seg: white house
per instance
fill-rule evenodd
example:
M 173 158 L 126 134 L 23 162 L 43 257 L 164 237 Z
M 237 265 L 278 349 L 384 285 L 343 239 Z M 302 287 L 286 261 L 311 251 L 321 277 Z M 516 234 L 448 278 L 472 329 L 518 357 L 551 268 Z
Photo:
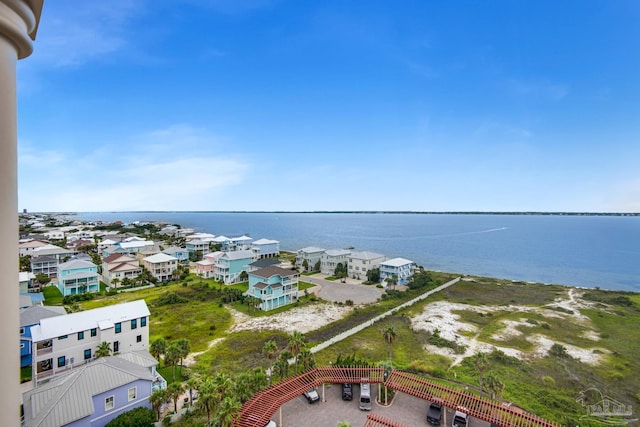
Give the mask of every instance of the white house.
M 144 258 L 143 259 L 143 265 L 157 280 L 162 281 L 171 280 L 174 272 L 178 266 L 178 258 L 162 253 L 158 253 L 158 254 Z
M 297 251 L 296 260 L 296 265 L 298 269 L 304 268 L 305 260 L 307 265 L 306 270 L 307 271 L 313 270 L 314 266 L 321 260 L 321 257 L 325 250 L 321 248 L 310 246 L 301 249 Z
M 379 268 L 381 262 L 383 262 L 386 258 L 384 255 L 372 252 L 364 251 L 359 252 L 353 252 L 349 255 L 348 264 L 348 273 L 349 277 L 361 280 L 367 280 L 367 272 L 372 269 Z
M 324 252 L 321 257 L 321 273 L 328 275 L 333 275 L 338 264 L 342 264 L 346 268 L 348 264 L 349 255 L 351 254 L 351 250 L 339 249 L 331 249 Z
M 270 239 L 262 238 L 251 243 L 251 250 L 255 253 L 255 257 L 258 259 L 278 257 L 280 252 L 279 247 L 279 241 Z
M 380 279 L 382 284 L 386 285 L 386 279 L 395 275 L 397 279 L 397 285 L 403 285 L 407 284 L 411 276 L 413 276 L 415 266 L 415 262 L 402 258 L 395 258 L 381 262 L 379 267 L 380 271 Z
M 33 376 L 36 385 L 60 373 L 93 360 L 100 343 L 108 342 L 113 353 L 121 353 L 144 350 L 148 352 L 149 330 L 148 324 L 150 313 L 144 299 L 131 302 L 113 305 L 40 320 L 40 324 L 30 327 L 33 345 Z

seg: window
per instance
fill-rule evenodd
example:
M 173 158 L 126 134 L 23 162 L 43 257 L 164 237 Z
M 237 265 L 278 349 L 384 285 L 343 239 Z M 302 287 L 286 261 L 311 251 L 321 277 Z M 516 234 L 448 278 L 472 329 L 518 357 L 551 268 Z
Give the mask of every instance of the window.
M 147 319 L 146 317 L 142 317 L 140 320 L 140 323 L 141 327 L 146 327 L 147 323 Z
M 64 356 L 60 356 L 62 357 L 58 357 L 57 366 L 60 367 L 64 367 L 66 364 L 66 357 Z
M 132 319 L 131 322 L 131 328 L 132 330 L 137 328 L 137 319 Z
M 20 330 L 20 335 L 24 334 L 25 330 L 25 328 L 21 327 Z
M 91 349 L 88 349 L 84 350 L 84 360 L 88 360 L 91 359 Z
M 22 349 L 26 346 L 25 345 L 24 343 L 20 343 L 20 349 Z
M 139 343 L 142 341 L 142 336 L 140 335 L 139 334 L 136 338 L 136 342 Z
M 60 340 L 67 339 L 68 337 L 68 335 L 64 335 L 57 338 Z
M 105 412 L 114 408 L 114 396 L 108 396 L 110 397 L 105 398 Z
M 92 328 L 90 332 L 91 337 L 95 337 L 97 334 L 97 328 Z
M 113 352 L 115 353 L 119 352 L 119 341 L 115 341 L 113 344 Z
M 115 326 L 115 332 L 116 334 L 121 333 L 121 323 L 116 323 Z
M 135 387 L 133 387 L 128 389 L 128 401 L 131 401 L 136 399 L 137 388 Z
M 82 332 L 78 332 L 77 336 L 78 340 L 83 340 L 84 338 L 84 331 L 80 331 Z

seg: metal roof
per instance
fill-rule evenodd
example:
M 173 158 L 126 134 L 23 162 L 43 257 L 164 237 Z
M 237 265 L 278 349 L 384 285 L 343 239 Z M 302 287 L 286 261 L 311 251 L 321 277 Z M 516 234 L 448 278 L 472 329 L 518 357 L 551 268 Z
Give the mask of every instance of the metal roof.
M 280 241 L 263 238 L 252 242 L 252 244 L 257 245 L 262 245 L 278 243 Z
M 410 260 L 402 258 L 394 258 L 382 262 L 379 264 L 383 265 L 387 265 L 389 266 L 398 267 L 403 266 L 409 264 L 414 264 L 414 262 Z
M 159 253 L 157 254 L 143 258 L 143 260 L 147 262 L 154 263 L 173 261 L 177 261 L 177 258 L 163 253 Z
M 227 258 L 225 259 L 234 260 L 245 259 L 249 258 L 252 259 L 254 255 L 253 251 L 249 250 L 243 250 L 239 251 L 235 251 L 227 252 L 221 256 Z
M 66 312 L 63 307 L 48 307 L 42 306 L 36 305 L 38 306 L 32 306 L 25 309 L 20 312 L 20 327 L 26 327 L 24 326 L 34 325 L 38 323 L 43 319 L 57 316 L 66 315 Z
M 378 258 L 382 258 L 386 257 L 382 254 L 371 252 L 365 251 L 362 251 L 358 252 L 352 252 L 350 255 L 351 258 L 366 260 L 370 260 Z

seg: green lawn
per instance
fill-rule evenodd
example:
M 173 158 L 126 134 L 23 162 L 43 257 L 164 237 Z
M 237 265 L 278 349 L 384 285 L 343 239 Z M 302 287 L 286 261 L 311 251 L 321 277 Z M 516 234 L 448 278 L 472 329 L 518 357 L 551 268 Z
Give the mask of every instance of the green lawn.
M 45 297 L 44 304 L 45 305 L 51 306 L 56 305 L 62 305 L 63 301 L 63 297 L 61 293 L 57 287 L 53 286 L 47 286 L 42 289 L 43 296 Z
M 32 368 L 33 367 L 30 366 L 22 368 L 20 370 L 21 383 L 31 380 L 32 376 Z
M 175 366 L 175 381 L 173 378 L 174 367 L 170 366 L 166 366 L 157 369 L 160 374 L 167 382 L 169 385 L 173 382 L 182 382 L 187 380 L 189 376 L 185 375 L 188 371 L 188 368 L 180 366 Z

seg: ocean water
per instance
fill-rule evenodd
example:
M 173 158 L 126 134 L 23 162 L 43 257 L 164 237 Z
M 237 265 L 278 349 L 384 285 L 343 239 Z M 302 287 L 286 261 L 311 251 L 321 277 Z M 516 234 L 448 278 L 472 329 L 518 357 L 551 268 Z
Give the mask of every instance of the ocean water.
M 380 252 L 388 257 L 403 257 L 412 260 L 428 269 L 525 281 L 633 291 L 640 291 L 640 217 L 603 216 L 396 214 L 296 213 L 117 212 L 103 213 L 78 213 L 78 219 L 131 222 L 136 221 L 161 221 L 178 224 L 204 232 L 231 237 L 246 234 L 256 239 L 267 238 L 279 240 L 281 249 L 294 251 L 306 246 L 316 246 L 327 249 L 353 247 L 357 250 Z

